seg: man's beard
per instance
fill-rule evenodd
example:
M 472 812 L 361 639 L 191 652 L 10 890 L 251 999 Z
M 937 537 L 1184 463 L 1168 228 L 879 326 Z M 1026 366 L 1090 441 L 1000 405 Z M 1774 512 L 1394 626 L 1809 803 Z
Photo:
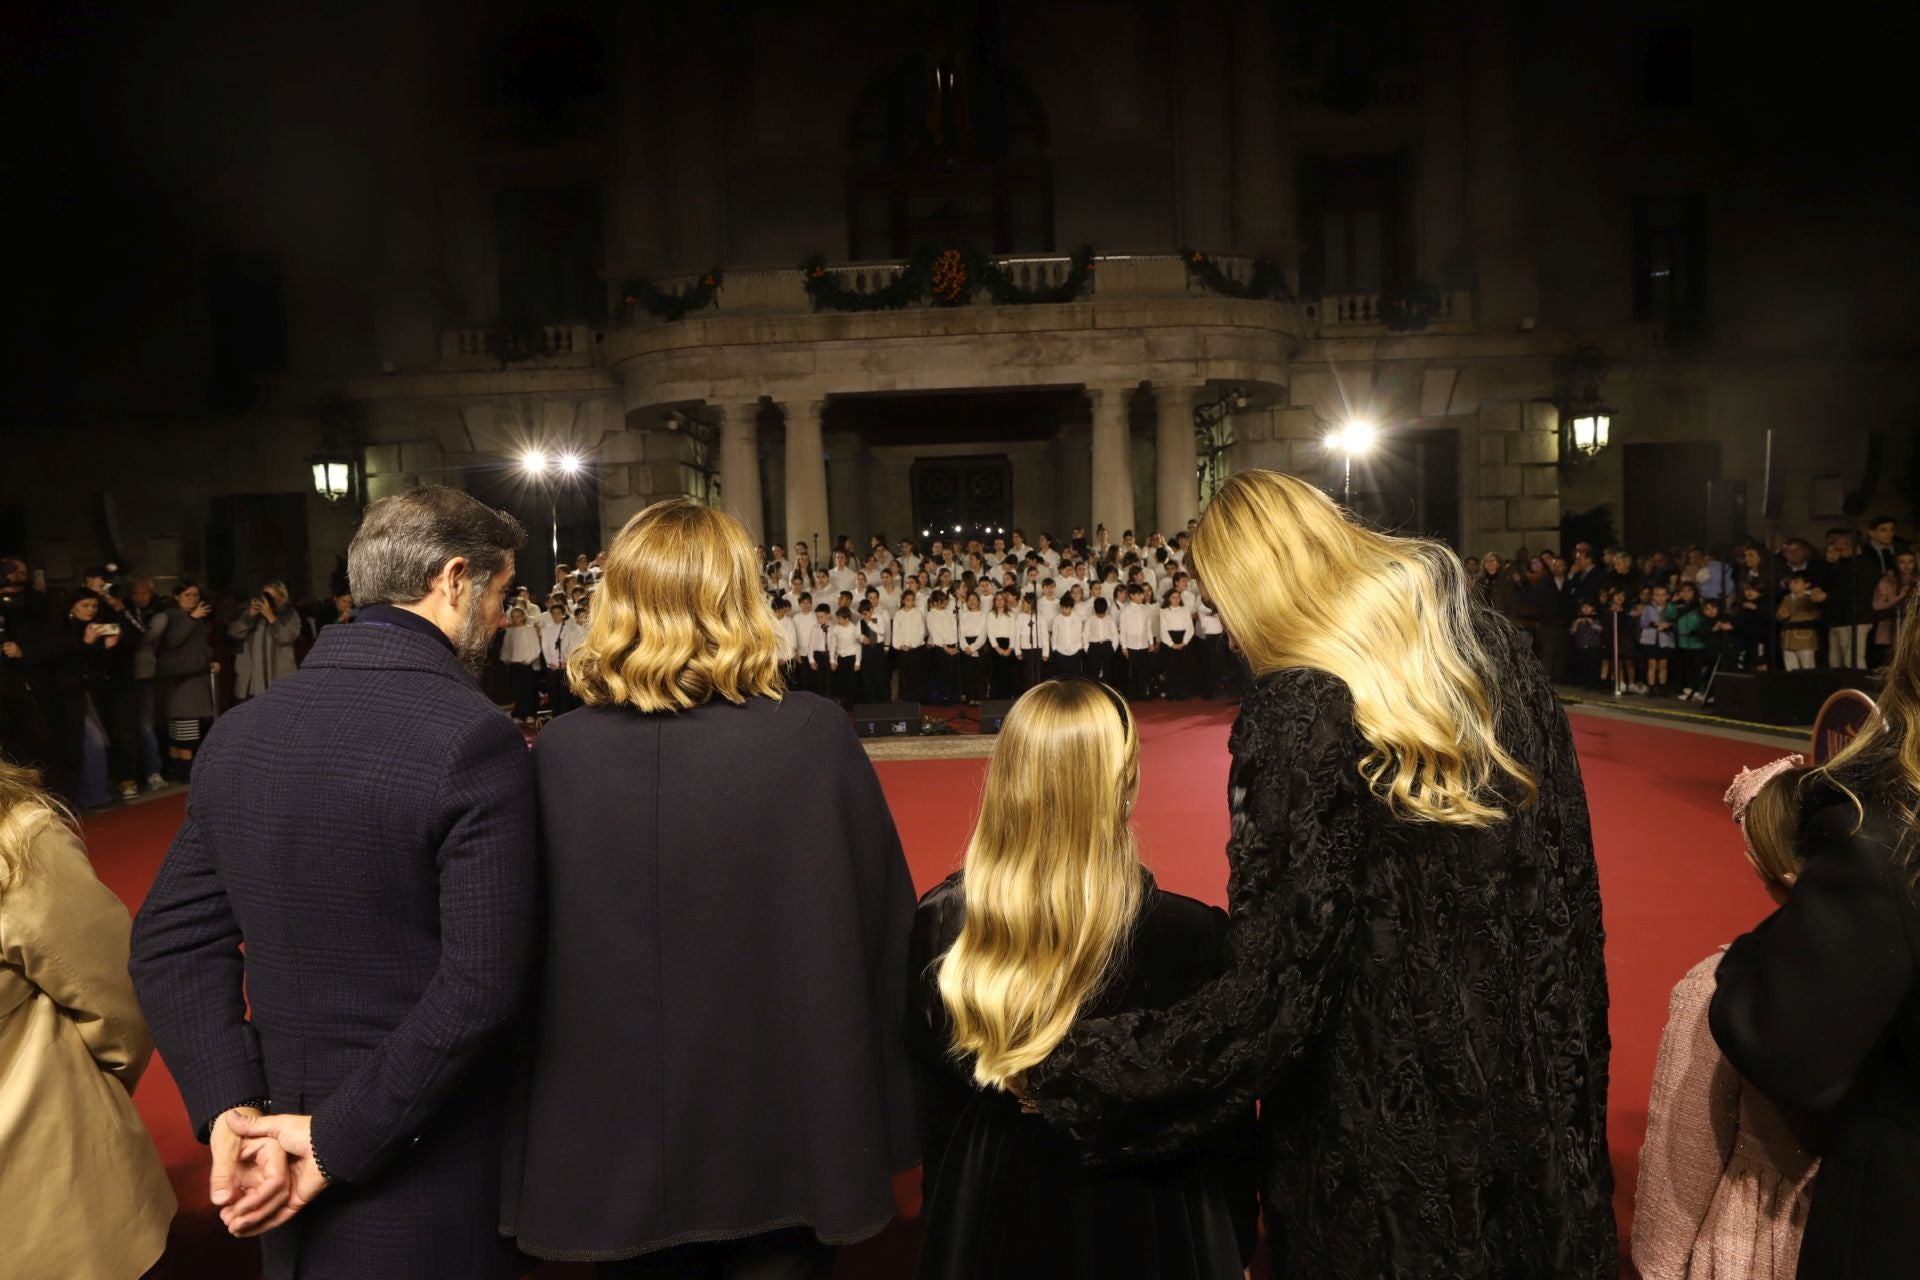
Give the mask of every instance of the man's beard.
M 486 594 L 483 583 L 471 593 L 467 609 L 461 621 L 459 634 L 455 641 L 456 655 L 461 665 L 477 680 L 481 677 L 487 664 L 494 630 L 486 605 Z

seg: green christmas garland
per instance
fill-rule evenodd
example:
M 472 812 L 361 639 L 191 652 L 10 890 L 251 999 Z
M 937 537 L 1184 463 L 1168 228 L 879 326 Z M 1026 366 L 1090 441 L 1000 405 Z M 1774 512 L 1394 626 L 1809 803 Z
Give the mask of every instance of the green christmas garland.
M 1253 259 L 1253 269 L 1245 282 L 1236 281 L 1227 276 L 1213 257 L 1197 249 L 1182 249 L 1181 255 L 1189 275 L 1211 291 L 1231 298 L 1259 300 L 1289 300 L 1293 297 L 1286 284 L 1284 272 L 1276 261 L 1265 256 Z
M 847 312 L 897 310 L 925 300 L 936 306 L 964 306 L 982 291 L 997 305 L 1027 305 L 1071 302 L 1084 294 L 1096 266 L 1093 248 L 1086 245 L 1071 256 L 1069 272 L 1061 282 L 1030 287 L 1020 286 L 1009 271 L 974 249 L 926 244 L 919 247 L 894 279 L 879 289 L 861 290 L 846 287 L 839 275 L 828 270 L 826 255 L 815 251 L 802 264 L 804 288 L 814 309 Z
M 644 277 L 629 282 L 623 291 L 622 304 L 622 319 L 630 322 L 636 318 L 636 311 L 642 311 L 661 320 L 672 322 L 713 304 L 724 275 L 716 268 L 705 273 L 694 283 L 675 290 L 661 289 Z

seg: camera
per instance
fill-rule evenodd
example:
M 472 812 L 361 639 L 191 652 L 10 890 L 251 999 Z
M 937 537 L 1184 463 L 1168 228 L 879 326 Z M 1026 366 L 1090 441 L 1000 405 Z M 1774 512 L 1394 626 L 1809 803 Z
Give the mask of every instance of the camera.
M 121 624 L 115 623 L 98 624 L 98 635 L 105 637 L 121 635 Z

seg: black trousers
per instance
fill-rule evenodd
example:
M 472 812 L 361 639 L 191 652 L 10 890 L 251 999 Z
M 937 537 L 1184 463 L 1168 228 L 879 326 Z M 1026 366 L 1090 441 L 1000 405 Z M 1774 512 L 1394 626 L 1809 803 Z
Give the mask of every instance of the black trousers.
M 922 703 L 927 702 L 927 681 L 928 651 L 923 648 L 899 650 L 894 657 L 899 676 L 898 697 L 903 701 Z
M 928 700 L 938 705 L 948 705 L 959 698 L 959 657 L 957 653 L 948 655 L 942 648 L 935 647 L 928 650 L 930 669 L 928 680 Z
M 1550 680 L 1557 683 L 1564 682 L 1567 677 L 1567 653 L 1570 637 L 1565 624 L 1543 623 L 1536 635 L 1536 643 L 1541 660 Z
M 513 717 L 517 720 L 533 719 L 539 711 L 539 674 L 530 662 L 507 663 L 514 697 Z
M 573 709 L 578 704 L 568 684 L 566 670 L 563 666 L 546 671 L 546 679 L 548 698 L 548 708 L 552 715 L 557 716 Z
M 1064 654 L 1055 652 L 1051 657 L 1049 676 L 1055 679 L 1069 679 L 1083 675 L 1082 653 Z
M 862 653 L 859 680 L 860 701 L 868 703 L 878 703 L 891 701 L 891 673 L 887 650 L 879 644 L 866 646 Z
M 1114 677 L 1114 645 L 1103 641 L 1090 644 L 1085 651 L 1082 674 L 1100 681 L 1111 683 Z
M 819 1243 L 809 1230 L 803 1228 L 780 1231 L 739 1240 L 685 1245 L 623 1261 L 598 1263 L 596 1270 L 597 1280 L 829 1280 L 832 1274 L 836 1250 Z
M 1127 650 L 1127 696 L 1133 700 L 1143 700 L 1151 697 L 1155 660 L 1155 655 L 1147 648 Z
M 989 660 L 983 653 L 970 655 L 963 651 L 958 660 L 962 695 L 969 702 L 977 703 L 988 697 L 989 677 Z
M 1042 653 L 1037 649 L 1030 649 L 1023 653 L 1021 659 L 1021 681 L 1020 692 L 1024 692 L 1041 683 L 1044 678 Z
M 1224 634 L 1203 635 L 1199 641 L 1201 660 L 1201 697 L 1212 698 L 1220 696 L 1224 687 L 1228 682 L 1232 657 Z
M 807 669 L 806 676 L 809 691 L 828 698 L 834 698 L 834 673 L 831 668 L 829 655 L 823 650 L 812 654 L 813 666 Z
M 1020 691 L 1020 661 L 1009 652 L 1005 653 L 996 650 L 989 659 L 990 669 L 991 697 L 1003 699 L 1016 697 Z
M 853 658 L 841 659 L 837 670 L 832 671 L 833 698 L 844 707 L 850 708 L 859 699 L 861 671 L 855 668 Z

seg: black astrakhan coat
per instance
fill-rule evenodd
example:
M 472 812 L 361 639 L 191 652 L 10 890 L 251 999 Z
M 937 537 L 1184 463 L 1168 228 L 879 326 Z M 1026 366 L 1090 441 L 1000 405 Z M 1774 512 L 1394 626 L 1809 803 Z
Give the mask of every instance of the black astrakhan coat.
M 1871 1280 L 1920 1273 L 1913 1242 L 1914 1223 L 1920 1220 L 1920 905 L 1916 905 L 1909 829 L 1895 806 L 1864 777 L 1848 776 L 1865 813 L 1828 782 L 1816 781 L 1804 798 L 1798 847 L 1805 865 L 1785 905 L 1728 949 L 1719 970 L 1709 1018 L 1715 1039 L 1733 1067 L 1797 1121 L 1804 1140 L 1821 1156 L 1797 1272 L 1810 1280 Z
M 497 1206 L 513 1019 L 527 992 L 535 948 L 537 863 L 531 766 L 523 736 L 481 693 L 438 633 L 373 622 L 325 630 L 300 670 L 220 718 L 197 761 L 185 820 L 134 923 L 132 969 L 140 1002 L 201 1139 L 222 1110 L 261 1095 L 278 1111 L 311 1114 L 315 1148 L 336 1182 L 291 1223 L 261 1238 L 267 1275 L 275 1280 L 486 1280 L 523 1271 L 521 1258 L 497 1233 Z
M 918 1163 L 911 1070 L 902 1033 L 914 888 L 878 778 L 843 710 L 811 693 L 713 703 L 673 715 L 588 707 L 555 719 L 539 737 L 534 753 L 548 885 L 548 945 L 522 1117 L 524 1156 L 508 1165 L 503 1223 L 527 1252 L 545 1258 L 615 1260 L 697 1241 L 726 1240 L 803 1225 L 828 1244 L 850 1243 L 881 1231 L 895 1211 L 889 1176 Z
M 979 1089 L 972 1082 L 971 1064 L 950 1054 L 951 1026 L 938 986 L 937 961 L 957 940 L 965 918 L 963 877 L 958 872 L 921 900 L 910 953 L 909 1041 L 921 1080 L 922 1146 L 926 1154 L 919 1280 L 1104 1280 L 1238 1280 L 1255 1244 L 1256 1202 L 1252 1107 L 1192 1151 L 1173 1158 L 1112 1170 L 1088 1170 L 1071 1147 L 1007 1093 Z M 1103 1016 L 1130 1009 L 1162 1007 L 1217 973 L 1226 914 L 1189 898 L 1150 888 L 1130 939 L 1100 993 L 1083 1009 L 1083 1016 Z
M 1355 770 L 1364 750 L 1346 684 L 1320 670 L 1292 669 L 1265 677 L 1245 699 L 1231 735 L 1229 927 L 1223 975 L 1165 1010 L 1084 1021 L 1029 1081 L 1048 1120 L 1099 1159 L 1181 1151 L 1259 1098 L 1263 1201 L 1275 1280 L 1614 1280 L 1619 1271 L 1604 1120 L 1609 1042 L 1599 894 L 1585 798 L 1567 721 L 1523 635 L 1483 613 L 1478 625 L 1505 678 L 1497 736 L 1540 782 L 1538 801 L 1495 828 L 1465 830 L 1395 820 Z

